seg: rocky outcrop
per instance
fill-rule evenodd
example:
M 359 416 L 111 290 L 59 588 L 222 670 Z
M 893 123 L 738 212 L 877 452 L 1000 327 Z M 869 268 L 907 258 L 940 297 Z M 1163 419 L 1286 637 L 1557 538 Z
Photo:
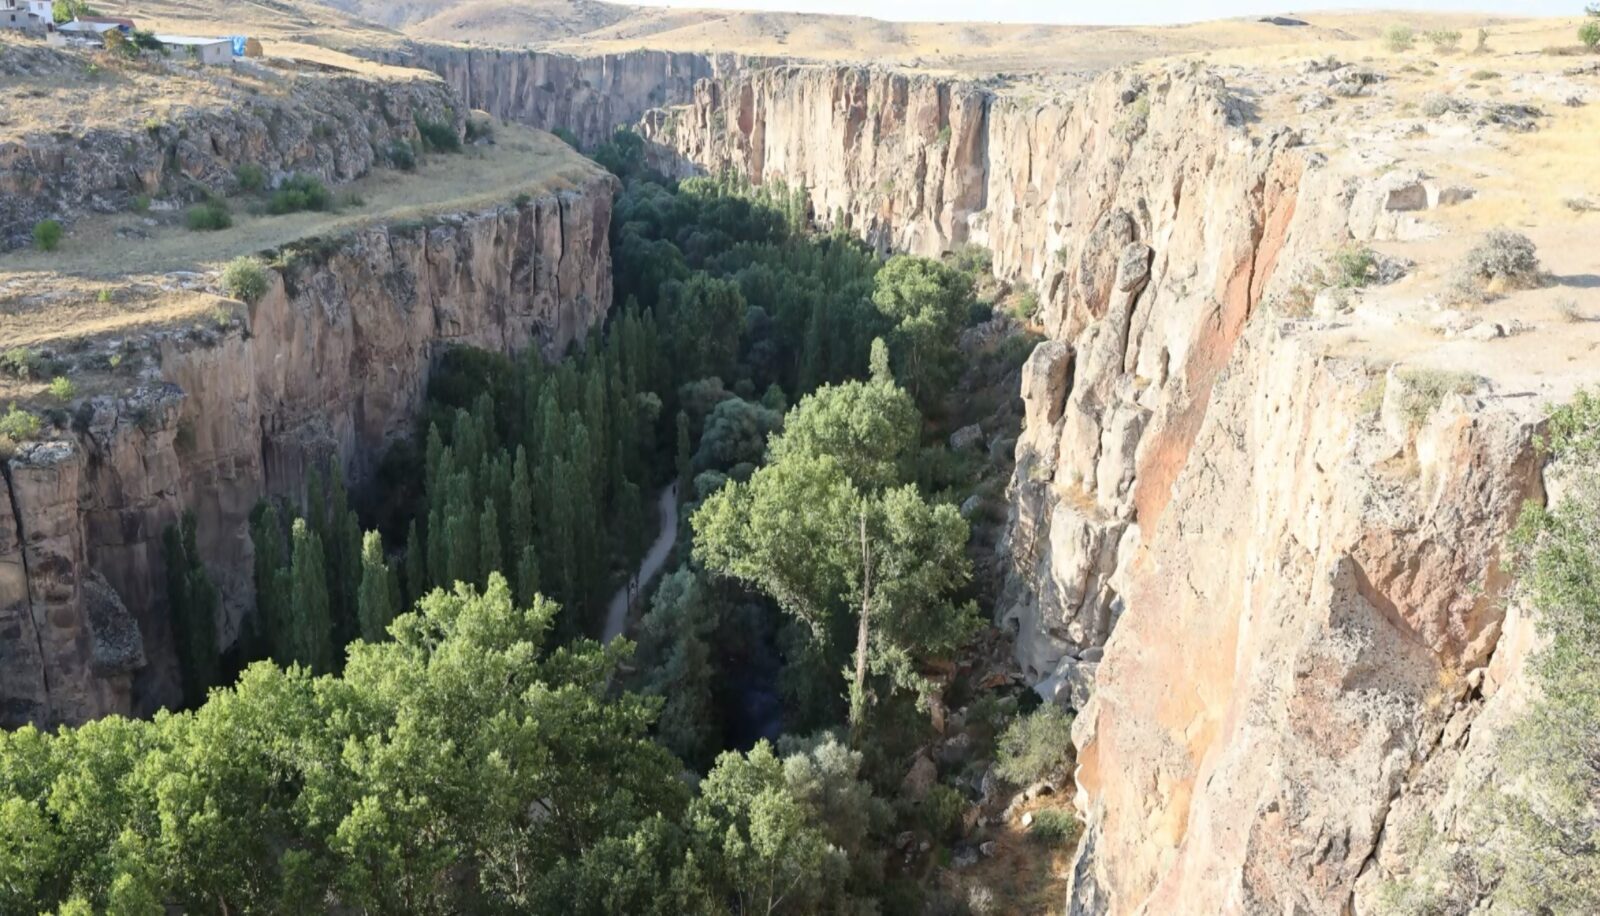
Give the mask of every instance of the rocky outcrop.
M 572 132 L 586 148 L 609 139 L 615 128 L 636 123 L 649 109 L 688 102 L 697 82 L 738 68 L 742 60 L 736 56 L 652 51 L 641 51 L 579 58 L 559 53 L 420 44 L 405 52 L 385 56 L 390 61 L 437 72 L 471 108 L 547 130 L 559 128 Z
M 201 557 L 218 583 L 226 609 L 218 631 L 227 645 L 253 604 L 248 512 L 266 494 L 301 494 L 308 469 L 336 458 L 357 487 L 370 478 L 388 443 L 407 434 L 421 404 L 433 360 L 443 347 L 462 343 L 510 354 L 536 345 L 553 356 L 603 318 L 612 300 L 608 230 L 614 181 L 598 173 L 576 189 L 418 225 L 372 227 L 344 240 L 282 251 L 269 293 L 234 320 L 147 335 L 137 346 L 151 354 L 147 377 L 128 395 L 95 397 L 80 407 L 71 424 L 11 457 L 4 477 L 11 507 L 0 522 L 0 674 L 5 724 L 75 722 L 110 713 L 144 713 L 178 698 L 167 614 L 160 534 L 185 510 L 196 513 Z
M 297 172 L 332 183 L 350 181 L 385 163 L 393 146 L 418 140 L 417 119 L 450 125 L 460 134 L 466 113 L 441 81 L 419 72 L 416 79 L 373 79 L 260 69 L 253 77 L 271 84 L 271 92 L 244 76 L 217 78 L 213 96 L 142 127 L 63 125 L 62 129 L 32 133 L 0 145 L 0 249 L 28 243 L 35 222 L 48 218 L 69 221 L 81 212 L 127 212 L 136 196 L 187 204 L 208 192 L 229 192 L 237 189 L 236 167 L 247 163 L 260 167 L 270 184 Z M 76 80 L 84 65 L 78 54 L 38 48 L 27 63 L 27 72 L 34 80 L 59 71 Z

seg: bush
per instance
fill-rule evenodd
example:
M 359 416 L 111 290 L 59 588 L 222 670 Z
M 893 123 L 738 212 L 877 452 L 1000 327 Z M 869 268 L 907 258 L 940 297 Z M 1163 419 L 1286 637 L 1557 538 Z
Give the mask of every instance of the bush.
M 0 441 L 8 445 L 13 445 L 36 438 L 41 430 L 41 420 L 33 414 L 12 404 L 4 415 L 0 417 Z
M 1459 49 L 1462 36 L 1461 31 L 1440 29 L 1427 31 L 1424 36 L 1433 46 L 1437 53 L 1451 53 Z
M 426 150 L 438 152 L 460 152 L 462 147 L 460 139 L 451 125 L 445 123 L 429 121 L 419 116 L 415 118 L 415 124 Z
M 266 267 L 260 260 L 252 257 L 242 256 L 231 261 L 224 270 L 222 276 L 222 286 L 230 297 L 252 304 L 259 300 L 267 291 L 269 283 Z
M 1034 819 L 1029 829 L 1029 838 L 1049 847 L 1058 847 L 1070 842 L 1076 835 L 1078 828 L 1077 821 L 1072 812 L 1065 809 L 1046 809 L 1034 813 Z
M 131 202 L 131 208 L 133 212 L 142 214 L 148 212 L 151 206 L 152 200 L 149 195 L 136 195 Z
M 1003 778 L 1020 786 L 1061 775 L 1065 771 L 1072 757 L 1071 729 L 1072 717 L 1058 707 L 1048 704 L 1014 721 L 1000 737 L 997 749 L 996 772 Z
M 486 119 L 470 118 L 465 123 L 465 133 L 467 142 L 474 143 L 481 141 L 492 141 L 494 134 L 494 126 L 492 121 Z
M 1375 252 L 1369 248 L 1356 245 L 1349 245 L 1336 252 L 1332 260 L 1333 284 L 1341 288 L 1347 289 L 1364 287 L 1372 281 L 1376 272 L 1377 261 Z
M 1039 311 L 1039 300 L 1036 292 L 1032 290 L 1026 290 L 1016 299 L 1015 310 L 1017 319 L 1025 323 L 1032 320 Z
M 1384 35 L 1384 44 L 1391 52 L 1399 53 L 1409 50 L 1414 46 L 1415 34 L 1412 28 L 1405 26 L 1395 26 L 1388 29 Z
M 13 347 L 0 354 L 0 372 L 25 381 L 39 375 L 44 365 L 36 353 L 26 347 Z
M 268 203 L 268 212 L 274 215 L 283 215 L 307 210 L 321 212 L 331 209 L 334 201 L 332 193 L 314 176 L 297 174 L 292 176 L 277 190 L 273 193 Z
M 1586 22 L 1578 31 L 1578 39 L 1583 46 L 1591 51 L 1600 46 L 1600 22 Z
M 1471 73 L 1470 78 L 1475 81 L 1487 81 L 1501 78 L 1500 72 L 1484 69 L 1480 69 Z
M 69 401 L 76 395 L 77 391 L 75 384 L 68 378 L 64 376 L 56 376 L 49 385 L 49 393 L 59 401 Z
M 1469 373 L 1432 369 L 1411 369 L 1399 371 L 1398 376 L 1403 384 L 1399 405 L 1400 410 L 1411 428 L 1420 427 L 1449 394 L 1469 394 L 1478 387 L 1479 378 Z
M 260 166 L 252 163 L 245 163 L 235 168 L 235 176 L 241 188 L 249 192 L 257 192 L 266 186 L 266 174 Z
M 569 130 L 562 127 L 557 127 L 552 129 L 551 133 L 565 143 L 575 150 L 580 149 L 580 144 L 575 134 Z
M 1524 234 L 1504 229 L 1496 229 L 1489 232 L 1468 252 L 1458 270 L 1462 277 L 1483 287 L 1527 288 L 1537 285 L 1541 277 L 1541 270 L 1534 243 Z
M 52 252 L 58 249 L 63 233 L 63 227 L 57 220 L 47 219 L 36 223 L 33 229 L 33 239 L 36 247 L 43 251 Z
M 387 158 L 390 165 L 395 168 L 402 171 L 413 171 L 416 166 L 416 158 L 415 153 L 411 145 L 404 141 L 395 141 L 387 151 Z
M 195 231 L 216 231 L 228 228 L 232 225 L 232 215 L 226 202 L 218 198 L 212 198 L 190 208 L 186 214 L 186 224 L 189 229 Z

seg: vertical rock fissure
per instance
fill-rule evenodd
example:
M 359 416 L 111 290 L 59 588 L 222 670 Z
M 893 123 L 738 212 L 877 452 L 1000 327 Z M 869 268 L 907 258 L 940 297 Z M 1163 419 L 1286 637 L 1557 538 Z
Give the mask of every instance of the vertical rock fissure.
M 9 461 L 0 461 L 0 474 L 6 486 L 9 508 L 12 513 L 18 544 L 18 551 L 21 562 L 28 605 L 27 618 L 32 629 L 40 666 L 40 676 L 46 707 L 50 705 L 51 689 L 41 630 L 35 615 L 35 603 L 33 591 L 33 577 L 30 569 L 23 517 L 16 495 L 16 490 Z

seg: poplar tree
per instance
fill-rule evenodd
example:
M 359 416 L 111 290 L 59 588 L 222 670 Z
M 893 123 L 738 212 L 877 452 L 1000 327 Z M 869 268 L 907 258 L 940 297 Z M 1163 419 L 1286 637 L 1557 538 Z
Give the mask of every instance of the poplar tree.
M 479 521 L 479 556 L 481 572 L 478 582 L 487 582 L 489 575 L 503 570 L 500 531 L 497 511 L 493 499 L 485 499 Z
M 420 536 L 416 520 L 412 519 L 408 526 L 405 561 L 405 581 L 404 602 L 408 607 L 428 591 L 429 586 L 426 568 L 426 555 Z
M 507 556 L 520 557 L 525 549 L 533 543 L 532 486 L 525 448 L 519 445 L 515 456 L 508 500 L 509 524 L 510 537 L 507 546 Z
M 378 531 L 369 531 L 364 535 L 361 552 L 361 575 L 358 600 L 360 632 L 361 638 L 369 642 L 379 642 L 384 636 L 388 625 L 395 615 L 399 604 L 391 572 L 385 560 L 381 536 Z
M 251 514 L 250 529 L 254 554 L 254 581 L 256 600 L 254 631 L 257 635 L 258 650 L 261 655 L 269 654 L 271 644 L 285 624 L 284 595 L 278 587 L 277 575 L 286 566 L 286 552 L 281 519 L 275 505 L 269 501 L 258 502 Z
M 324 555 L 320 539 L 304 519 L 296 519 L 291 530 L 292 558 L 289 579 L 287 640 L 290 651 L 286 660 L 301 664 L 317 674 L 330 673 L 334 666 L 332 634 Z
M 185 512 L 179 525 L 167 527 L 163 534 L 169 604 L 185 702 L 192 707 L 204 701 L 207 691 L 218 679 L 219 657 L 217 646 L 216 615 L 219 603 L 217 591 L 199 558 L 195 532 L 196 523 L 192 512 Z
M 692 453 L 688 414 L 680 409 L 676 419 L 676 467 L 679 498 L 687 500 L 692 476 Z
M 518 584 L 517 593 L 520 606 L 532 606 L 539 593 L 540 585 L 540 566 L 537 548 L 532 545 L 523 547 L 517 571 Z

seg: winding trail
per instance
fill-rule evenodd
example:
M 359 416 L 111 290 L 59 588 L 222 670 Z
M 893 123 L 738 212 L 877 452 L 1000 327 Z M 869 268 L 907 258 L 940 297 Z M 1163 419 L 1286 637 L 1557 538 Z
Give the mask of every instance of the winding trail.
M 661 527 L 655 540 L 642 560 L 635 579 L 618 590 L 609 604 L 602 643 L 608 643 L 613 639 L 622 635 L 626 627 L 630 602 L 630 591 L 648 584 L 661 569 L 674 546 L 678 529 L 678 509 L 676 501 L 676 483 L 661 490 L 657 497 L 658 511 Z

